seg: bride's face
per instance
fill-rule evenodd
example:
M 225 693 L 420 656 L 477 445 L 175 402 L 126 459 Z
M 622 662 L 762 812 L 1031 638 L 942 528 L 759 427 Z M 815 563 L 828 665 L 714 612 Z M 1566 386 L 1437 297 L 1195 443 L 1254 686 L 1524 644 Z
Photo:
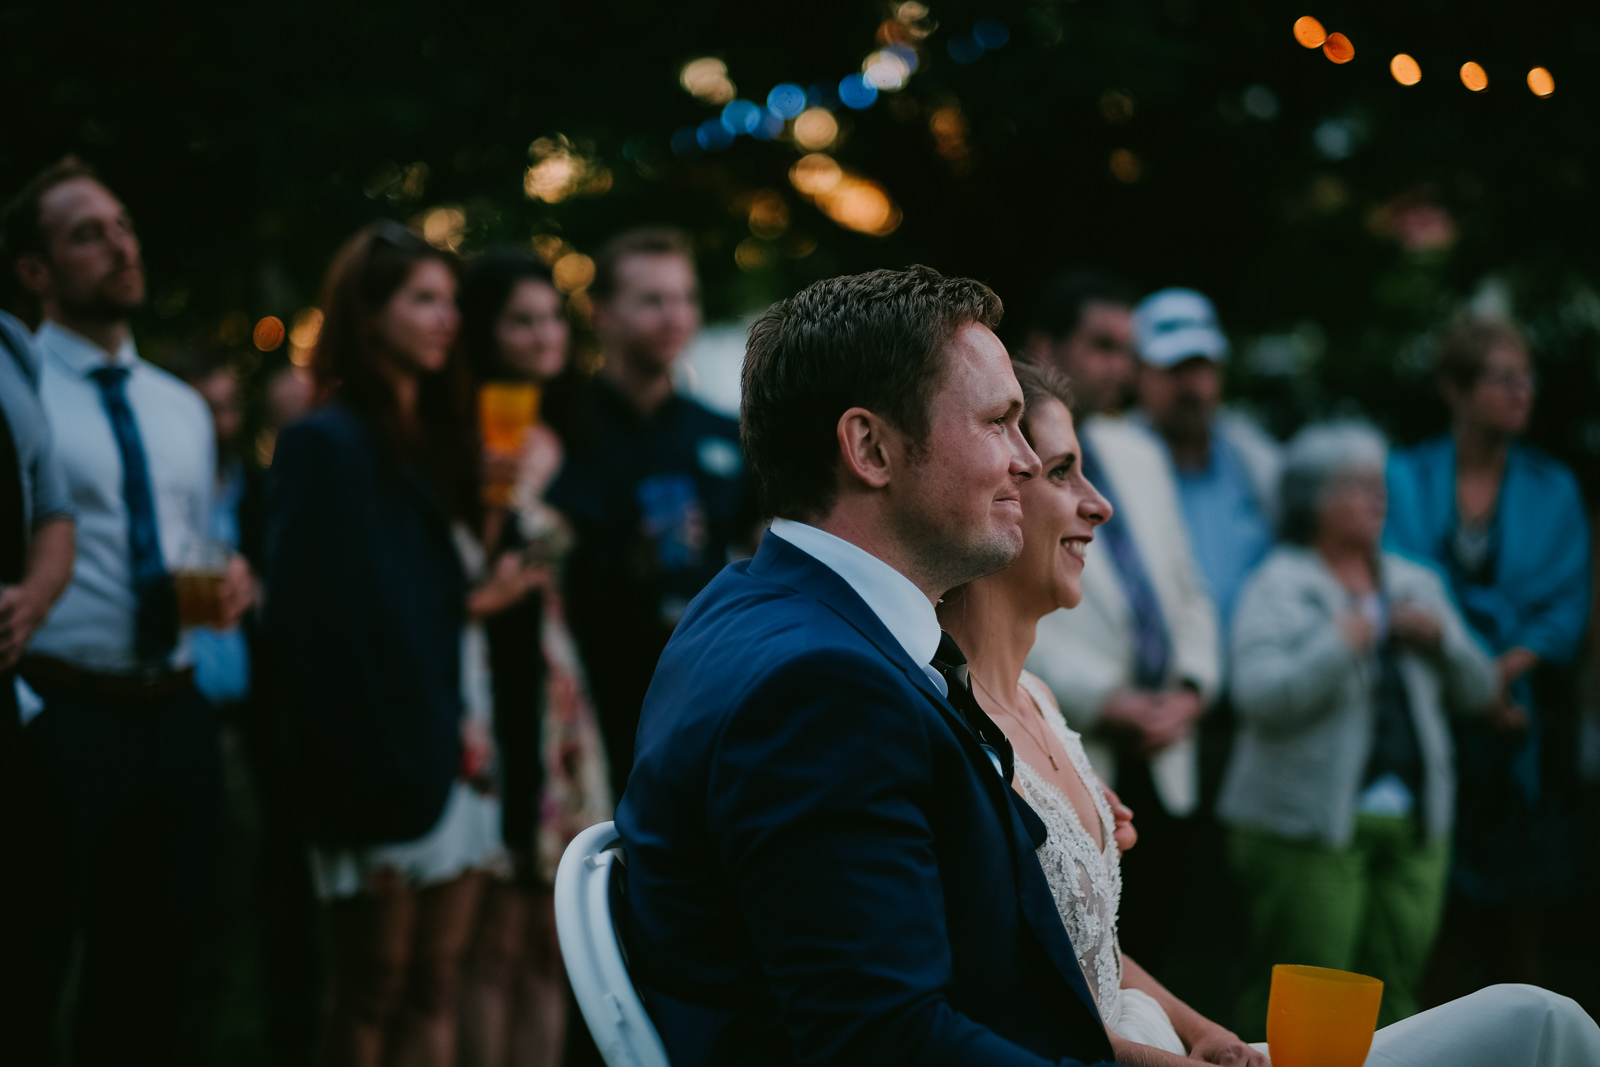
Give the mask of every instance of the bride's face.
M 1054 609 L 1076 607 L 1082 597 L 1081 582 L 1087 551 L 1096 527 L 1111 518 L 1112 506 L 1084 476 L 1081 465 L 1081 451 L 1069 410 L 1059 401 L 1049 397 L 1031 404 L 1027 417 L 1028 436 L 1043 465 L 1041 475 L 1025 482 L 1021 488 L 1024 550 L 1006 574 L 1037 598 L 1041 617 Z

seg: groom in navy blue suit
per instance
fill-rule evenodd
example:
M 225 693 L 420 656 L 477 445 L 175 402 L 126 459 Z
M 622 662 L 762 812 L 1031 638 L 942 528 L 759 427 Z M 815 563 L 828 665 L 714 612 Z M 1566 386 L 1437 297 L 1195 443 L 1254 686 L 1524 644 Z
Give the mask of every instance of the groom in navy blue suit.
M 664 652 L 643 708 L 634 768 L 616 818 L 629 855 L 623 931 L 636 977 L 675 1066 L 753 1064 L 1072 1065 L 1110 1060 L 1111 1046 L 1034 853 L 1046 830 L 1011 787 L 1011 746 L 972 699 L 960 650 L 939 630 L 933 606 L 947 589 L 1005 567 L 1021 549 L 1019 486 L 1040 468 L 1018 427 L 1023 397 L 995 333 L 1001 302 L 982 284 L 915 268 L 826 280 L 771 308 L 752 326 L 743 375 L 742 444 L 773 524 L 755 559 L 727 567 L 692 604 Z

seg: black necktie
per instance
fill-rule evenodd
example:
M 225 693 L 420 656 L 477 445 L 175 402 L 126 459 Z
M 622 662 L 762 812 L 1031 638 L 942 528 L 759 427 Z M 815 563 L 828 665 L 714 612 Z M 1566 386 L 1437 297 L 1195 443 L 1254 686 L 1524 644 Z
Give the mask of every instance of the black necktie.
M 983 710 L 972 692 L 971 681 L 966 657 L 948 633 L 941 631 L 941 639 L 931 664 L 946 681 L 949 701 L 967 724 L 991 760 L 997 761 L 999 772 L 1008 784 L 1014 779 L 1014 755 L 1011 743 Z

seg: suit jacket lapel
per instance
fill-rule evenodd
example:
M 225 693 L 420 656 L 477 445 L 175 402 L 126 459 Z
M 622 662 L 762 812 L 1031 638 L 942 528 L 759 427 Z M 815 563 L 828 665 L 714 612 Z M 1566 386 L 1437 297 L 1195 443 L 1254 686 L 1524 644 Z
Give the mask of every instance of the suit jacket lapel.
M 764 537 L 750 568 L 755 575 L 789 586 L 824 603 L 893 662 L 933 705 L 963 746 L 1003 824 L 1007 827 L 1020 911 L 1054 965 L 1090 1011 L 1098 1017 L 1098 1011 L 1048 885 L 1033 853 L 1048 833 L 1041 819 L 995 770 L 976 733 L 850 585 L 833 570 L 777 536 Z

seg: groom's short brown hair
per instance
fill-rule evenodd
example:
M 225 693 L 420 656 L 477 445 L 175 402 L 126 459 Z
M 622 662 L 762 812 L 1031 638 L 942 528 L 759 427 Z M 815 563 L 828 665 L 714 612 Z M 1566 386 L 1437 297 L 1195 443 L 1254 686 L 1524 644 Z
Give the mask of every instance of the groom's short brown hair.
M 928 267 L 914 266 L 902 271 L 884 270 L 820 281 L 766 310 L 751 326 L 742 374 L 741 441 L 765 515 L 805 520 L 826 514 L 836 498 L 837 422 L 846 410 L 858 406 L 878 414 L 920 444 L 929 433 L 931 402 L 948 376 L 944 348 L 955 333 L 971 323 L 996 328 L 1004 311 L 1000 299 L 985 285 L 972 279 L 946 278 Z

